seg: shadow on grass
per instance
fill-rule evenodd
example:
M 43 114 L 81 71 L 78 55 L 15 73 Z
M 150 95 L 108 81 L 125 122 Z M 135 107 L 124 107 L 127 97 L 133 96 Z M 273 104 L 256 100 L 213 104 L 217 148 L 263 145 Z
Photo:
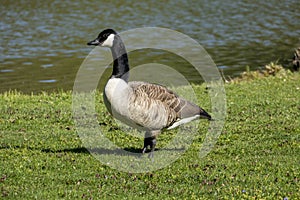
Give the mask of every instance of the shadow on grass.
M 57 150 L 49 148 L 45 148 L 43 149 L 35 147 L 21 146 L 18 145 L 14 146 L 6 145 L 2 145 L 1 147 L 0 145 L 0 150 L 5 149 L 26 149 L 34 151 L 39 151 L 47 153 L 83 153 L 88 154 L 92 153 L 103 154 L 117 154 L 121 155 L 124 154 L 124 151 L 128 151 L 132 153 L 141 153 L 142 150 L 139 148 L 135 148 L 131 147 L 131 148 L 118 149 L 114 149 L 96 148 L 91 148 L 79 147 L 73 148 L 57 149 Z
M 112 155 L 110 154 L 119 155 L 125 155 L 125 152 L 123 151 L 128 151 L 132 153 L 141 153 L 141 149 L 135 148 L 114 149 L 96 148 L 92 148 L 79 147 L 75 148 L 70 148 L 58 150 L 47 149 L 43 149 L 40 151 L 48 153 L 50 152 L 53 153 L 83 153 L 88 154 L 92 153 L 99 154 L 103 154 Z
M 69 148 L 55 150 L 50 148 L 40 149 L 42 148 L 32 147 L 20 146 L 16 146 L 2 145 L 4 146 L 0 146 L 0 150 L 3 149 L 26 149 L 34 151 L 40 151 L 46 153 L 81 153 L 88 154 L 92 153 L 97 154 L 116 155 L 128 155 L 128 152 L 136 154 L 141 154 L 142 150 L 141 148 L 134 148 L 134 147 L 119 149 L 115 149 L 95 148 L 87 148 L 83 147 Z M 175 151 L 181 151 L 185 149 L 183 148 L 173 149 L 169 149 L 163 148 L 160 150 Z M 155 149 L 155 151 L 159 150 L 160 149 Z M 149 152 L 149 151 L 150 150 L 146 151 Z
M 130 153 L 138 154 L 142 154 L 142 149 L 140 148 L 129 147 L 131 148 L 116 149 L 112 149 L 98 148 L 86 149 L 88 152 L 96 154 L 100 154 L 113 155 L 111 154 L 118 155 L 128 155 L 128 151 Z M 162 148 L 164 149 L 157 149 L 156 147 L 155 151 L 163 150 L 170 151 L 180 151 L 184 150 L 184 148 L 172 149 Z M 150 152 L 149 148 L 146 152 L 146 153 Z

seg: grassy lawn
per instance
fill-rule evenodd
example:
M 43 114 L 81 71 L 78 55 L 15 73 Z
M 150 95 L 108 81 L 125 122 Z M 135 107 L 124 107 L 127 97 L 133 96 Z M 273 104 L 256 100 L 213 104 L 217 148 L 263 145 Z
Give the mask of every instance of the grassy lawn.
M 76 131 L 72 115 L 72 92 L 60 92 L 48 94 L 26 95 L 15 92 L 0 94 L 0 199 L 155 199 L 300 199 L 300 77 L 298 73 L 282 77 L 253 78 L 254 80 L 225 84 L 227 99 L 227 117 L 224 128 L 217 143 L 208 156 L 199 159 L 199 150 L 206 135 L 200 133 L 195 137 L 191 146 L 178 160 L 166 167 L 152 172 L 144 173 L 134 173 L 122 172 L 111 168 L 101 163 L 85 149 Z M 138 149 L 142 147 L 142 138 L 124 136 L 124 131 L 118 128 L 118 124 L 109 116 L 103 105 L 101 95 L 98 95 L 97 116 L 100 124 L 106 132 L 107 136 L 125 148 Z M 209 111 L 209 99 L 204 85 L 194 85 L 194 89 L 199 97 L 200 104 Z M 159 136 L 158 151 L 163 148 L 171 136 L 167 133 Z M 208 122 L 201 121 L 204 130 L 208 126 Z

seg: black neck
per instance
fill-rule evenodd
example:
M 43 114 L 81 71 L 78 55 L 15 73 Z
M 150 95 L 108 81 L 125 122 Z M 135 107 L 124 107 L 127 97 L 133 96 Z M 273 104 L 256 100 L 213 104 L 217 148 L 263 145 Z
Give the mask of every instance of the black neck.
M 113 68 L 112 77 L 121 78 L 125 80 L 127 83 L 128 79 L 128 75 L 129 69 L 128 58 L 125 46 L 121 39 L 118 35 L 116 35 L 113 42 L 113 46 L 111 48 L 112 56 L 114 60 L 113 64 Z

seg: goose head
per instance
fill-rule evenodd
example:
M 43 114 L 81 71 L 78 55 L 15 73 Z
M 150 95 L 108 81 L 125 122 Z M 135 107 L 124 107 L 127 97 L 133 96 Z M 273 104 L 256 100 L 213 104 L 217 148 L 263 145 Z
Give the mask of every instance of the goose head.
M 115 37 L 118 34 L 112 29 L 106 29 L 99 33 L 98 37 L 95 39 L 87 43 L 87 45 L 99 46 L 103 47 L 107 47 L 111 48 L 113 45 L 113 44 Z

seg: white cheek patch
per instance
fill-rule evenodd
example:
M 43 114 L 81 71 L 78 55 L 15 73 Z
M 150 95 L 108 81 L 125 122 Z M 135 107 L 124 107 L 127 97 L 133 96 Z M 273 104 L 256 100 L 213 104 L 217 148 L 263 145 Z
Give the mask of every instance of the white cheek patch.
M 114 34 L 110 34 L 106 40 L 101 44 L 101 46 L 106 47 L 112 47 L 113 45 L 113 43 L 115 35 Z

